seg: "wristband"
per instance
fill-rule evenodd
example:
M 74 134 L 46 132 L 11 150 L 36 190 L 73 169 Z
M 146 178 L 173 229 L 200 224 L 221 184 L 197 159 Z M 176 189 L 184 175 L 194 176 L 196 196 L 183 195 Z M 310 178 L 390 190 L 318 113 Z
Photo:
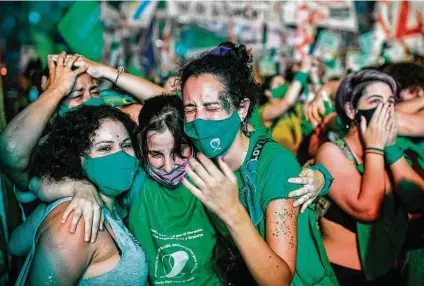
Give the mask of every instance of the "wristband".
M 303 72 L 299 71 L 300 72 L 296 72 L 296 74 L 294 76 L 293 81 L 298 81 L 303 85 L 307 84 L 308 73 Z
M 366 149 L 365 154 L 375 154 L 379 155 L 384 156 L 384 152 L 377 151 L 367 150 Z
M 384 156 L 384 150 L 379 148 L 369 147 L 365 149 L 365 154 L 375 154 Z
M 118 80 L 118 79 L 120 76 L 124 71 L 124 67 L 119 67 L 117 71 L 118 71 L 117 77 L 116 78 L 114 82 L 116 85 Z
M 384 153 L 384 150 L 379 148 L 372 147 L 368 147 L 364 150 L 367 151 L 374 151 Z
M 322 190 L 320 191 L 319 196 L 323 196 L 327 194 L 330 190 L 331 185 L 334 180 L 334 179 L 330 173 L 327 169 L 323 164 L 320 164 L 316 165 L 310 166 L 307 168 L 314 170 L 320 171 L 323 174 L 324 178 L 324 186 Z
M 385 148 L 385 159 L 389 166 L 395 163 L 400 159 L 401 159 L 403 155 L 403 151 L 400 148 L 400 147 L 395 144 Z

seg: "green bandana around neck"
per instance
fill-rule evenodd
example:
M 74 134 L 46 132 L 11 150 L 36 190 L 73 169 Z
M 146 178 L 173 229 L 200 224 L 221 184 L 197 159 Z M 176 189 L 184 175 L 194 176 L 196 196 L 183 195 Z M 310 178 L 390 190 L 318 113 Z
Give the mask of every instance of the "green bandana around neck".
M 62 117 L 69 112 L 74 111 L 82 107 L 83 106 L 98 106 L 105 105 L 105 103 L 104 99 L 100 97 L 101 98 L 90 97 L 89 99 L 80 105 L 71 108 L 63 104 L 61 104 L 58 112 L 59 117 Z

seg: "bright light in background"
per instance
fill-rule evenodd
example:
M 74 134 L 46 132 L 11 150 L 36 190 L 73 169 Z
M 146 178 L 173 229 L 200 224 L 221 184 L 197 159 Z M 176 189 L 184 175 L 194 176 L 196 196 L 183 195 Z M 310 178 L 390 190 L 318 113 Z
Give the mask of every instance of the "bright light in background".
M 0 75 L 5 76 L 6 76 L 7 72 L 7 71 L 6 67 L 1 67 L 0 70 Z
M 29 21 L 36 24 L 37 23 L 40 21 L 40 14 L 38 12 L 34 11 L 33 11 L 29 13 Z

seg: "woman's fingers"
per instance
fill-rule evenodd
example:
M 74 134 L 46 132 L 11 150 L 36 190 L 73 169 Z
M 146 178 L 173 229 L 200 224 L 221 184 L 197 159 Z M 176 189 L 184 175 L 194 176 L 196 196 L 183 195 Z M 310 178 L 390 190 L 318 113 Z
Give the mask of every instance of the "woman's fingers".
M 377 108 L 375 112 L 370 120 L 371 121 L 367 124 L 369 125 L 377 123 L 379 117 L 382 109 L 382 105 L 383 106 L 380 102 L 377 106 Z
M 301 208 L 301 213 L 303 213 L 312 202 L 313 204 L 314 198 L 312 198 L 310 199 L 303 204 Z
M 200 179 L 205 183 L 209 183 L 212 179 L 211 175 L 209 173 L 204 167 L 196 158 L 193 157 L 189 159 L 189 160 L 191 167 Z M 196 181 L 195 183 L 197 184 Z
M 85 241 L 88 242 L 90 241 L 92 228 L 93 228 L 93 223 L 94 211 L 91 209 L 87 209 L 83 212 L 85 223 Z
M 218 163 L 221 169 L 225 175 L 233 184 L 237 185 L 237 179 L 230 167 L 229 167 L 227 163 L 226 164 L 222 157 L 219 157 L 218 159 Z
M 58 57 L 56 64 L 56 66 L 58 70 L 62 70 L 64 67 L 65 60 L 66 56 L 66 53 L 65 52 L 61 52 L 59 56 Z
M 183 177 L 181 181 L 186 188 L 195 196 L 201 201 L 204 203 L 205 201 L 202 191 L 201 191 L 190 183 L 188 180 Z
M 298 177 L 294 178 L 289 178 L 288 181 L 290 183 L 299 184 L 308 185 L 312 185 L 313 183 L 313 179 L 308 177 Z
M 93 222 L 91 232 L 91 242 L 93 243 L 96 241 L 97 237 L 101 222 L 101 214 L 102 210 L 100 206 L 96 205 L 93 208 Z
M 200 162 L 205 170 L 213 177 L 218 178 L 223 175 L 222 174 L 222 173 L 212 161 L 203 154 L 201 153 L 197 153 L 197 157 Z
M 198 188 L 202 188 L 201 189 L 206 187 L 205 183 L 199 175 L 194 171 L 193 170 L 190 166 L 186 166 L 185 169 L 186 172 L 189 177 Z
M 74 63 L 78 58 L 79 57 L 78 54 L 75 54 L 70 57 L 66 57 L 65 62 L 65 64 L 64 64 L 66 68 L 66 70 L 71 70 Z
M 291 198 L 293 197 L 297 197 L 307 194 L 309 191 L 309 187 L 302 187 L 302 188 L 292 191 L 287 195 Z

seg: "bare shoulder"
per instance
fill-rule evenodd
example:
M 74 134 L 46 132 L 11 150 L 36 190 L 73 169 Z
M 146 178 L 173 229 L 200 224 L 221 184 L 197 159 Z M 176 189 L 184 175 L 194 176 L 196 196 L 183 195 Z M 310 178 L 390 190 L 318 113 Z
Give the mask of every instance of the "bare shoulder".
M 86 252 L 88 253 L 94 250 L 95 246 L 92 244 L 84 241 L 85 225 L 84 219 L 81 218 L 74 233 L 69 232 L 73 216 L 68 217 L 66 223 L 62 223 L 61 220 L 62 216 L 70 202 L 70 201 L 61 204 L 51 211 L 43 221 L 38 230 L 37 234 L 39 243 L 48 243 L 49 250 L 55 250 L 65 251 L 70 250 L 80 252 Z
M 327 142 L 323 144 L 322 144 L 318 150 L 316 157 L 316 162 L 319 163 L 326 162 L 330 162 L 338 160 L 342 157 L 344 158 L 345 156 L 340 148 L 335 144 L 331 142 Z

